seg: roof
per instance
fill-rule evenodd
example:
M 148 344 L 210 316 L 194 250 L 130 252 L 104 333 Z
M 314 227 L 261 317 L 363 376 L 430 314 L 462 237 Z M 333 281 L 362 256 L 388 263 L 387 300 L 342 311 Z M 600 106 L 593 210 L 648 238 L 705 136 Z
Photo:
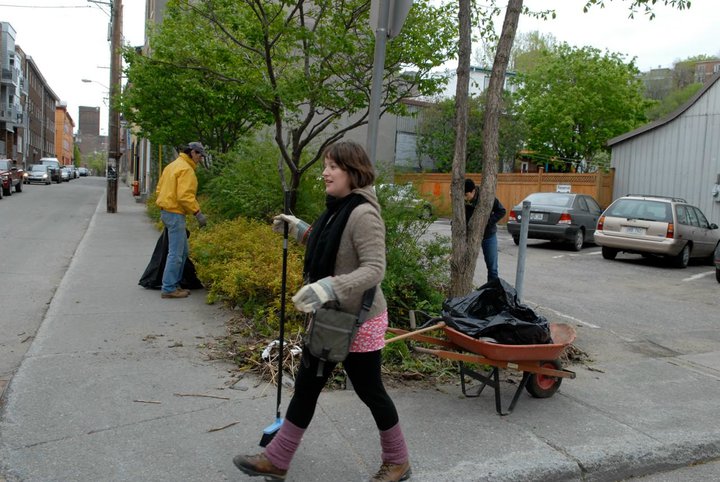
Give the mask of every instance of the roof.
M 629 132 L 613 138 L 607 141 L 607 146 L 610 147 L 657 128 L 669 123 L 681 115 L 696 103 L 720 78 L 720 71 L 709 80 L 705 84 L 697 93 L 684 104 L 665 117 L 653 122 L 647 124 Z

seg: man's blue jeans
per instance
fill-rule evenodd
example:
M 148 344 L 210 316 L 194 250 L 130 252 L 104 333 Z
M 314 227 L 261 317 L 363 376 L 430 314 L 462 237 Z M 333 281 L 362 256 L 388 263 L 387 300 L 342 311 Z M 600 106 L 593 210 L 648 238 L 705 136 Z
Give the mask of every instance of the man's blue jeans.
M 488 282 L 498 278 L 498 259 L 497 238 L 496 234 L 492 234 L 483 240 L 481 245 L 488 274 Z
M 163 210 L 161 213 L 161 219 L 168 231 L 168 254 L 163 274 L 162 285 L 162 292 L 168 293 L 174 291 L 179 287 L 183 272 L 185 261 L 187 258 L 189 250 L 186 229 L 185 215 L 168 212 Z

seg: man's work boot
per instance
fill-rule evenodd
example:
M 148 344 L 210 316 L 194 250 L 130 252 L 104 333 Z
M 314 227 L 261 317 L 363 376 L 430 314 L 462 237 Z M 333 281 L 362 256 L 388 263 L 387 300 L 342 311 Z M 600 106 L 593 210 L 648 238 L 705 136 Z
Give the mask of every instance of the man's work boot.
M 383 463 L 377 473 L 370 480 L 370 482 L 393 482 L 404 481 L 410 478 L 411 474 L 411 467 L 410 467 L 409 461 L 402 464 L 393 464 Z
M 256 455 L 238 455 L 233 458 L 233 462 L 237 468 L 246 474 L 252 476 L 265 476 L 265 480 L 278 481 L 284 481 L 287 471 L 278 468 L 269 461 L 263 452 Z
M 177 289 L 171 292 L 162 292 L 161 294 L 161 298 L 185 298 L 190 294 L 186 291 L 181 289 Z

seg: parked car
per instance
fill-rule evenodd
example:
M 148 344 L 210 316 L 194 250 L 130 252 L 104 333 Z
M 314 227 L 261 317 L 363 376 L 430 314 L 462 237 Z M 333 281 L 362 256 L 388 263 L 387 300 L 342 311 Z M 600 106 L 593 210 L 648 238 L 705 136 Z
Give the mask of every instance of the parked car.
M 61 170 L 61 178 L 63 182 L 69 182 L 72 178 L 72 169 L 68 166 L 62 166 L 60 170 Z
M 575 251 L 579 251 L 584 243 L 593 241 L 597 221 L 602 212 L 600 205 L 592 196 L 575 193 L 539 192 L 528 195 L 524 200 L 531 203 L 528 231 L 528 239 L 543 239 L 558 242 L 568 243 Z M 519 242 L 522 213 L 522 202 L 510 210 L 507 224 L 507 228 L 517 246 Z
M 709 259 L 720 242 L 720 231 L 717 225 L 709 222 L 700 209 L 680 198 L 648 195 L 629 195 L 617 199 L 608 207 L 599 219 L 595 235 L 596 244 L 601 245 L 603 258 L 613 260 L 619 252 L 635 253 L 647 256 L 654 255 L 668 257 L 677 268 L 685 268 L 691 258 L 704 258 Z
M 383 200 L 388 207 L 393 208 L 407 209 L 416 212 L 419 217 L 427 219 L 433 216 L 433 207 L 431 203 L 425 199 L 423 199 L 411 183 L 406 184 L 381 184 L 377 185 L 377 189 L 378 197 Z
M 716 279 L 720 284 L 720 245 L 719 243 L 714 252 L 714 261 L 715 267 Z
M 79 176 L 83 177 L 88 176 L 89 172 L 88 168 L 84 167 L 80 167 L 79 166 L 78 171 Z
M 48 185 L 52 182 L 50 174 L 48 168 L 48 166 L 40 164 L 35 164 L 30 166 L 30 168 L 27 179 L 27 183 L 42 183 Z
M 48 170 L 51 177 L 51 181 L 55 181 L 57 184 L 62 182 L 61 166 L 57 158 L 41 158 L 39 162 L 40 164 L 47 165 L 49 169 Z
M 0 159 L 0 180 L 2 183 L 2 190 L 4 195 L 8 196 L 12 195 L 13 188 L 17 192 L 22 192 L 24 173 L 23 169 L 17 167 L 16 162 L 10 159 Z

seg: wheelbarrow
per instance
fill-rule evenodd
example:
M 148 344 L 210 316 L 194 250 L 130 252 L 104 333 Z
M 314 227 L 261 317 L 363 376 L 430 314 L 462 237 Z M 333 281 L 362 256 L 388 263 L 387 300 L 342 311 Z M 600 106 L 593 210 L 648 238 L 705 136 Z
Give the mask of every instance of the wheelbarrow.
M 562 323 L 549 323 L 553 344 L 513 345 L 499 344 L 486 340 L 473 338 L 445 325 L 440 316 L 429 320 L 424 327 L 415 331 L 410 331 L 397 328 L 388 328 L 389 332 L 399 335 L 385 341 L 389 343 L 409 338 L 416 341 L 442 347 L 438 349 L 433 349 L 415 346 L 415 351 L 459 362 L 461 389 L 465 397 L 479 397 L 486 386 L 494 388 L 496 410 L 499 415 L 508 415 L 513 411 L 524 388 L 534 398 L 548 398 L 553 396 L 560 386 L 563 378 L 575 378 L 575 373 L 562 367 L 559 358 L 563 350 L 575 340 L 575 329 L 570 325 Z M 507 409 L 503 412 L 500 388 L 499 369 L 509 369 L 522 372 L 522 378 Z M 466 387 L 465 376 L 475 379 L 481 383 L 476 392 L 470 393 Z M 466 367 L 465 362 L 493 367 L 487 372 L 481 373 Z M 425 332 L 442 329 L 448 340 L 426 336 Z

